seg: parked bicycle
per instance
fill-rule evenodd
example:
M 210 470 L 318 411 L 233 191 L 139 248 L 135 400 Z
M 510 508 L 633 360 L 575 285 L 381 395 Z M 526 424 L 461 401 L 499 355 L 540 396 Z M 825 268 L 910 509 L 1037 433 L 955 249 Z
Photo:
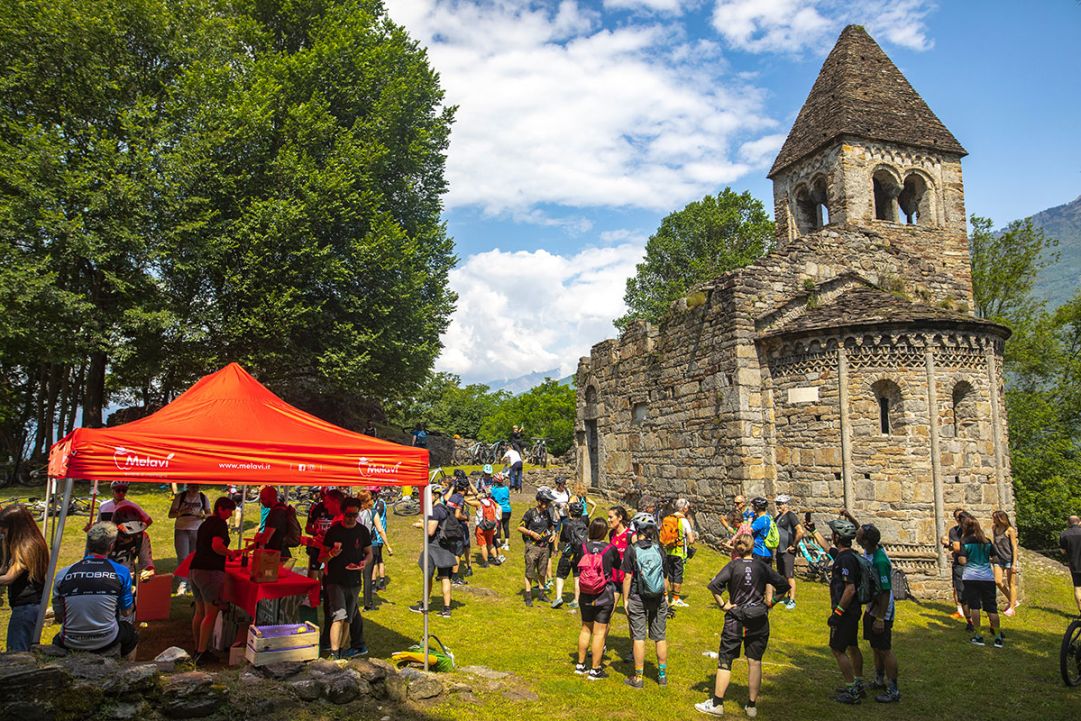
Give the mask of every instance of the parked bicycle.
M 78 515 L 85 516 L 90 514 L 91 500 L 72 496 L 68 506 L 68 516 Z M 38 522 L 43 521 L 46 516 L 46 502 L 42 499 L 35 497 L 30 497 L 25 504 L 27 508 Z M 53 496 L 48 503 L 48 517 L 59 517 L 63 502 L 62 497 Z
M 1081 616 L 1069 624 L 1062 638 L 1060 654 L 1060 668 L 1062 677 L 1065 684 L 1070 687 L 1081 685 Z
M 527 459 L 531 464 L 541 466 L 546 468 L 548 463 L 547 438 L 532 438 L 533 444 L 527 452 Z

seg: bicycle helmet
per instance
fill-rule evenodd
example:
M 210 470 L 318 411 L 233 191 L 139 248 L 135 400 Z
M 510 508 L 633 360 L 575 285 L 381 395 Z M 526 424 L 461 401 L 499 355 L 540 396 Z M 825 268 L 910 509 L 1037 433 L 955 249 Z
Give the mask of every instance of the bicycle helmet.
M 114 481 L 110 483 L 110 488 L 113 490 L 122 489 L 127 490 L 130 484 L 126 481 Z
M 485 464 L 482 469 L 483 474 L 488 475 L 492 475 L 493 471 L 493 466 L 490 464 Z
M 453 477 L 456 479 L 467 479 L 467 475 L 463 469 L 458 468 L 453 471 Z
M 778 505 L 786 505 L 791 503 L 791 497 L 782 493 L 775 498 L 775 503 Z
M 542 486 L 537 489 L 535 497 L 537 501 L 548 503 L 554 502 L 555 497 L 550 488 L 546 486 Z
M 839 538 L 849 540 L 854 539 L 857 533 L 857 528 L 853 523 L 846 519 L 841 518 L 829 521 L 827 525 Z
M 136 535 L 141 533 L 146 530 L 147 525 L 143 519 L 142 515 L 133 506 L 127 505 L 121 505 L 113 514 L 112 521 L 117 527 L 120 532 L 129 535 Z
M 756 497 L 752 499 L 751 504 L 755 511 L 760 511 L 768 509 L 768 500 L 762 497 Z
M 657 529 L 657 522 L 655 518 L 652 514 L 641 512 L 643 513 L 637 513 L 632 519 L 632 523 L 636 530 Z
M 430 487 L 433 498 L 437 498 L 442 496 L 445 491 L 444 486 L 437 484 L 432 484 Z
M 567 483 L 567 479 L 562 476 L 557 476 L 554 481 L 556 486 L 565 486 Z
M 575 518 L 584 515 L 585 511 L 585 504 L 581 501 L 573 501 L 568 504 L 567 509 L 570 517 Z

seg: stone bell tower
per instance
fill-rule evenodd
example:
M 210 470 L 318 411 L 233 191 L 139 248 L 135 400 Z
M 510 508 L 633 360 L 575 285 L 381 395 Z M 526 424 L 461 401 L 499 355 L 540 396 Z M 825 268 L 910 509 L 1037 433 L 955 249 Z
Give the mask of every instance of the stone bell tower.
M 949 299 L 971 308 L 971 280 L 961 160 L 967 153 L 872 38 L 860 26 L 847 26 L 827 59 L 768 175 L 773 181 L 778 245 L 828 226 L 859 228 L 886 239 L 895 251 L 909 256 L 912 276 L 905 279 L 917 285 L 932 274 L 956 279 L 956 288 Z

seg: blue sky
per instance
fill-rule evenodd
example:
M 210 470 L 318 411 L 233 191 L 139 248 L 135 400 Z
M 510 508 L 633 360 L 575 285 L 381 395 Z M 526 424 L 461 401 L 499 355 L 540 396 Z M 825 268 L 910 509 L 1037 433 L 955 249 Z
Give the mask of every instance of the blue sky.
M 841 28 L 851 22 L 863 24 L 970 153 L 963 162 L 968 212 L 992 217 L 998 225 L 1071 200 L 1081 194 L 1081 42 L 1081 1 L 1039 0 L 1032 2 L 925 2 L 921 0 L 607 0 L 600 2 L 388 0 L 389 13 L 427 47 L 451 102 L 459 107 L 448 158 L 447 222 L 461 260 L 450 281 L 461 297 L 437 367 L 476 382 L 553 369 L 568 374 L 591 345 L 613 335 L 611 320 L 622 312 L 623 287 L 662 216 L 726 185 L 751 192 L 772 208 L 767 170 Z

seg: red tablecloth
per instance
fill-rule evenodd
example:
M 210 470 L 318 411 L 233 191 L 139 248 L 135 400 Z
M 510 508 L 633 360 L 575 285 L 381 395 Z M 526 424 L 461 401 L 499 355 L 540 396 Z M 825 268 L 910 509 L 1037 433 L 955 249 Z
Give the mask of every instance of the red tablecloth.
M 299 595 L 307 595 L 312 606 L 318 608 L 320 599 L 320 585 L 318 581 L 282 568 L 277 581 L 256 583 L 250 580 L 248 567 L 242 568 L 238 562 L 227 561 L 225 571 L 227 576 L 224 592 L 225 600 L 245 610 L 251 617 L 255 619 L 257 606 L 260 600 L 270 600 Z M 195 554 L 191 554 L 183 560 L 174 572 L 175 576 L 187 578 L 189 574 L 191 558 Z

